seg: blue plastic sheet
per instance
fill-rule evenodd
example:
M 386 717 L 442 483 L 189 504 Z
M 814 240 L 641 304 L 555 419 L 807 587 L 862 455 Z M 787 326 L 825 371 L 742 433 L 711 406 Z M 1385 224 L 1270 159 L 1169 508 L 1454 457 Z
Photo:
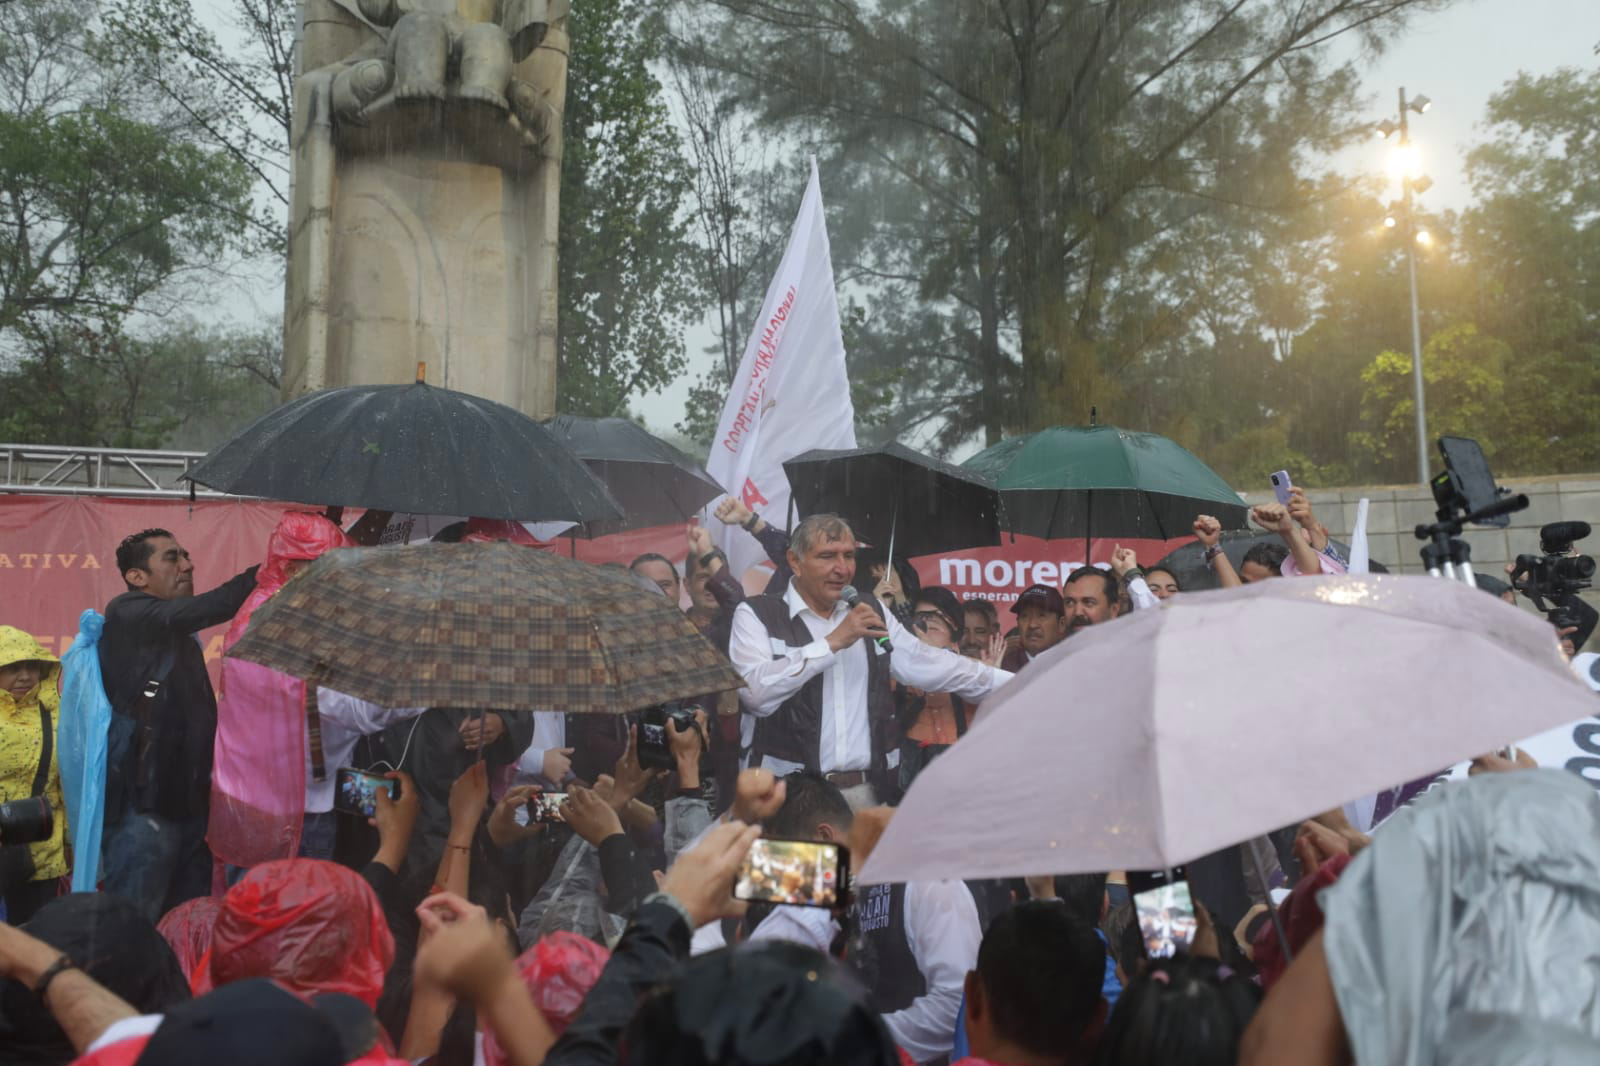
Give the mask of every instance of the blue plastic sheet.
M 59 772 L 72 835 L 73 859 L 72 891 L 91 892 L 96 890 L 103 828 L 108 734 L 112 711 L 105 693 L 98 656 L 98 644 L 105 619 L 92 609 L 81 614 L 79 633 L 62 659 L 61 701 L 57 736 Z

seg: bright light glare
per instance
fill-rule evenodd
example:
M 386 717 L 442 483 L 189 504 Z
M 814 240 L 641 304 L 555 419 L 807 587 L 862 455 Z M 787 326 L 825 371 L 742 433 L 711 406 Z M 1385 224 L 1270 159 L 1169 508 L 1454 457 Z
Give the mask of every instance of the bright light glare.
M 1427 230 L 1419 229 L 1416 234 L 1416 240 L 1419 245 L 1427 246 L 1431 244 L 1432 240 L 1431 234 Z
M 1397 227 L 1397 219 L 1392 215 L 1385 217 L 1384 226 L 1391 229 Z
M 1388 162 L 1388 170 L 1391 178 L 1397 181 L 1420 174 L 1420 154 L 1415 143 L 1403 145 L 1397 145 L 1390 155 Z

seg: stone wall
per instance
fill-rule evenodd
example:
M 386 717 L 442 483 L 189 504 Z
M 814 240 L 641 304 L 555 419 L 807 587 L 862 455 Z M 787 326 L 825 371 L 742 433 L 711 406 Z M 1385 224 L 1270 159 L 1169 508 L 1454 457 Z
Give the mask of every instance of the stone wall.
M 1530 508 L 1512 515 L 1508 529 L 1468 528 L 1463 537 L 1471 545 L 1473 569 L 1505 579 L 1504 566 L 1519 554 L 1538 554 L 1540 526 L 1559 520 L 1583 520 L 1594 526 L 1597 532 L 1575 546 L 1579 551 L 1592 556 L 1600 555 L 1600 474 L 1574 474 L 1530 479 L 1499 478 L 1499 484 L 1529 497 Z M 1430 490 L 1424 486 L 1405 485 L 1306 489 L 1317 515 L 1337 540 L 1347 541 L 1355 520 L 1358 499 L 1369 498 L 1368 538 L 1371 558 L 1401 573 L 1422 573 L 1419 551 L 1422 544 L 1414 535 L 1415 526 L 1435 521 L 1435 507 Z M 1275 501 L 1271 489 L 1242 494 L 1251 505 Z M 1600 607 L 1600 597 L 1593 588 L 1584 597 Z

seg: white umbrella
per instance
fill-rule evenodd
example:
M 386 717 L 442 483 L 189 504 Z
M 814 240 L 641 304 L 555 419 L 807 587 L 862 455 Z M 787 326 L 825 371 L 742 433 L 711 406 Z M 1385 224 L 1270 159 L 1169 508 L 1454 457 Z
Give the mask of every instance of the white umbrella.
M 1081 631 L 1039 658 L 985 704 L 969 733 L 919 775 L 857 879 L 865 883 L 1169 868 L 1595 711 L 1595 698 L 1562 660 L 1549 623 L 1464 584 L 1422 577 L 1349 575 L 1269 580 L 1230 591 L 1180 594 L 1154 609 Z

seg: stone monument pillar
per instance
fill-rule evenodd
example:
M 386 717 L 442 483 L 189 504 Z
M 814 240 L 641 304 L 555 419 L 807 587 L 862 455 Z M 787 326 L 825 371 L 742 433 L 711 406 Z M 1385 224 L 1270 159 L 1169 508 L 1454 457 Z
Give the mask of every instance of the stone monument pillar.
M 568 49 L 565 0 L 305 0 L 299 74 L 295 82 L 291 155 L 291 217 L 285 317 L 284 399 L 335 385 L 409 383 L 423 361 L 430 383 L 489 397 L 538 418 L 554 414 L 556 366 L 556 285 L 561 143 Z

